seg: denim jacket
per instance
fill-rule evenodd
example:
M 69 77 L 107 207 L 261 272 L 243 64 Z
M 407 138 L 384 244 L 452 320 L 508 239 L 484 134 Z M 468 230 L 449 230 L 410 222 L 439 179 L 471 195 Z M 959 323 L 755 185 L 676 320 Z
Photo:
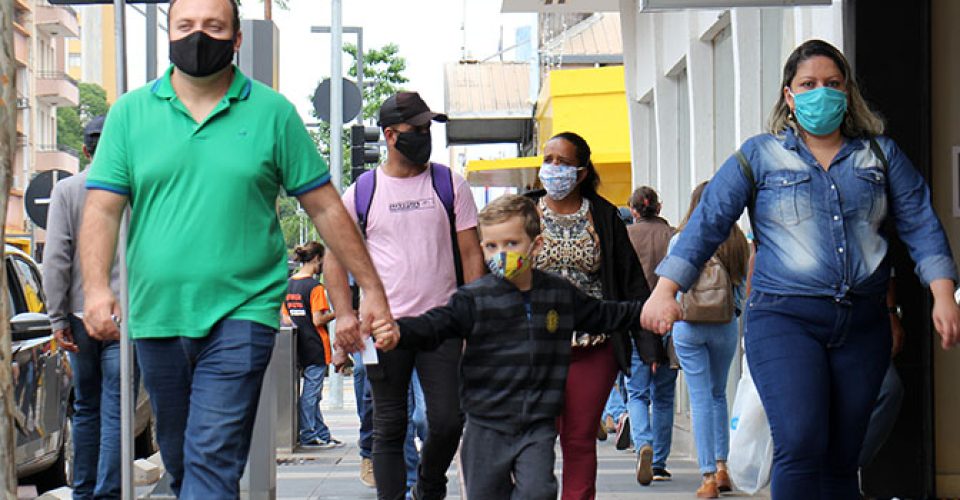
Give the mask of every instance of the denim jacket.
M 916 272 L 925 285 L 938 278 L 957 280 L 957 271 L 944 231 L 932 207 L 929 188 L 910 161 L 891 139 L 881 136 L 876 138 L 888 161 L 888 170 L 871 150 L 868 138 L 847 138 L 827 171 L 820 167 L 804 142 L 789 128 L 780 136 L 769 134 L 758 135 L 745 142 L 740 149 L 751 165 L 756 184 L 756 200 L 751 215 L 758 244 L 752 288 L 771 294 L 836 297 L 884 294 L 891 271 L 886 258 L 889 243 L 880 228 L 889 214 L 916 265 Z M 734 156 L 729 157 L 708 185 L 701 201 L 668 257 L 657 267 L 657 275 L 676 281 L 684 291 L 695 281 L 704 262 L 713 254 L 748 204 L 753 189 Z

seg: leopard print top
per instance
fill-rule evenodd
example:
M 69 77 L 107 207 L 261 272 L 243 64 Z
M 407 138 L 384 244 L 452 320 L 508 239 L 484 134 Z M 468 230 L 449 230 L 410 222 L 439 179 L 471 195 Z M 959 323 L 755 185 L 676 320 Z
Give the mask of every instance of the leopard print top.
M 602 298 L 602 286 L 599 273 L 601 256 L 599 238 L 589 214 L 590 202 L 584 197 L 581 206 L 577 212 L 570 214 L 559 214 L 550 209 L 542 198 L 537 206 L 541 214 L 543 246 L 535 261 L 535 265 L 538 269 L 560 275 L 589 295 L 596 298 Z M 584 332 L 574 332 L 573 345 L 578 346 L 598 345 L 606 340 L 607 334 L 591 334 Z

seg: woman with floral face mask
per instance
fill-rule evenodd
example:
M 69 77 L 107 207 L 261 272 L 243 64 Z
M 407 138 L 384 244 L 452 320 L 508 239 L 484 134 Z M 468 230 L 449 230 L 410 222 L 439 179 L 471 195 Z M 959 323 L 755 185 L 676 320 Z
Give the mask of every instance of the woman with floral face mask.
M 769 133 L 750 138 L 717 172 L 667 258 L 658 267 L 659 282 L 643 312 L 643 325 L 662 334 L 682 317 L 674 295 L 690 287 L 704 264 L 726 238 L 745 207 L 750 209 L 757 246 L 751 294 L 747 301 L 744 340 L 749 367 L 769 421 L 773 439 L 772 494 L 777 500 L 858 498 L 857 462 L 868 420 L 889 363 L 891 344 L 889 312 L 884 300 L 890 276 L 887 236 L 880 229 L 889 217 L 917 265 L 916 274 L 934 292 L 933 321 L 946 350 L 958 342 L 960 311 L 952 296 L 958 275 L 944 231 L 931 206 L 930 190 L 904 153 L 883 132 L 883 123 L 864 103 L 850 66 L 841 52 L 826 42 L 812 39 L 795 49 L 785 64 L 780 96 L 770 120 Z
M 560 275 L 591 296 L 608 300 L 644 300 L 650 292 L 640 264 L 616 207 L 596 193 L 600 179 L 590 158 L 590 147 L 582 137 L 571 131 L 554 135 L 544 146 L 544 163 L 538 174 L 544 189 L 527 194 L 536 200 L 541 215 L 543 246 L 536 258 L 535 267 Z M 603 409 L 619 369 L 629 375 L 632 348 L 635 341 L 645 362 L 651 364 L 667 362 L 667 355 L 660 340 L 650 333 L 613 331 L 601 332 L 576 331 L 571 340 L 573 347 L 565 392 L 565 407 L 559 422 L 559 432 L 563 456 L 562 496 L 563 500 L 588 499 L 595 497 L 597 432 Z

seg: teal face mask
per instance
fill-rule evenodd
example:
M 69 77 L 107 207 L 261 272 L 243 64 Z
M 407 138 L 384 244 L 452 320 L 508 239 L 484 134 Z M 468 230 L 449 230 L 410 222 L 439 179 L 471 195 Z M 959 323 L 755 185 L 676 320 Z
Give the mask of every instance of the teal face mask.
M 809 91 L 797 94 L 790 92 L 794 99 L 795 105 L 794 113 L 799 124 L 808 132 L 815 135 L 826 135 L 832 133 L 842 124 L 847 108 L 847 95 L 842 91 L 828 87 L 820 87 Z

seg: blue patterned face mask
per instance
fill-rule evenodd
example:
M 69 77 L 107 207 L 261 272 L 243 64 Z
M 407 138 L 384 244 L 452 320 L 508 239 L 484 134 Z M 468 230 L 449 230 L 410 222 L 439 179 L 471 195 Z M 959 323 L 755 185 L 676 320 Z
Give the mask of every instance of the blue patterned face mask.
M 558 201 L 567 197 L 575 188 L 577 184 L 577 178 L 580 167 L 564 165 L 557 165 L 550 163 L 544 163 L 540 168 L 538 176 L 549 197 L 554 200 Z
M 826 135 L 835 131 L 842 124 L 847 108 L 847 95 L 842 91 L 828 87 L 820 87 L 809 91 L 797 94 L 790 92 L 794 99 L 795 107 L 794 113 L 799 124 L 808 132 L 815 135 Z

